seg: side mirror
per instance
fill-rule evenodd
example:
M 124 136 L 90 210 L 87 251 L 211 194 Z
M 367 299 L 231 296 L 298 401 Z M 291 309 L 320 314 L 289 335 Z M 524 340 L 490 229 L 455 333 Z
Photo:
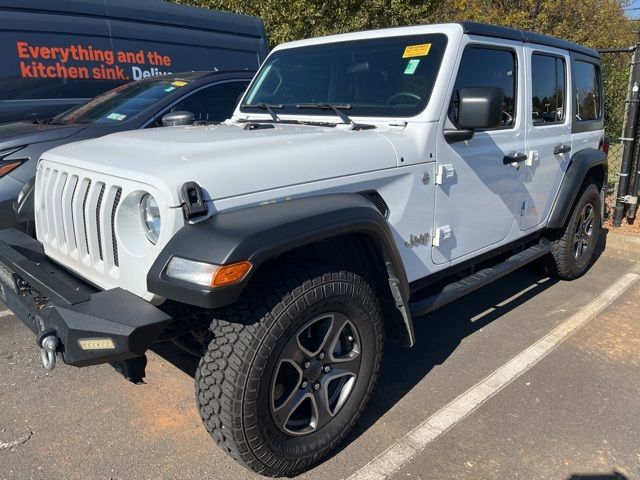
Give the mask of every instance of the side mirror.
M 185 111 L 177 111 L 168 113 L 162 117 L 162 127 L 175 126 L 191 125 L 195 122 L 195 117 L 193 113 Z
M 503 89 L 494 87 L 470 87 L 459 90 L 459 105 L 457 122 L 459 129 L 445 131 L 445 137 L 449 143 L 468 140 L 472 138 L 475 130 L 479 130 L 495 128 L 500 126 L 502 121 L 502 111 L 504 99 L 504 93 Z

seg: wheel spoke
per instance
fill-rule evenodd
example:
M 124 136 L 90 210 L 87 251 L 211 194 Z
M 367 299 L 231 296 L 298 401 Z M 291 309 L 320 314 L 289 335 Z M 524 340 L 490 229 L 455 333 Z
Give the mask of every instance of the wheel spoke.
M 306 357 L 303 347 L 299 344 L 298 336 L 293 336 L 295 337 L 291 338 L 283 350 L 281 354 L 281 359 L 290 361 L 299 371 L 299 366 Z
M 335 416 L 345 404 L 354 385 L 357 378 L 358 371 L 357 366 L 348 369 L 334 368 L 322 381 L 322 387 L 319 392 L 328 405 L 327 408 L 331 416 Z M 334 391 L 333 395 L 338 394 L 333 397 L 335 403 L 332 409 L 328 402 L 329 402 L 329 389 L 333 382 L 339 382 L 340 390 L 337 392 Z
M 334 415 L 331 411 L 328 396 L 328 389 L 325 387 L 317 391 L 314 391 L 312 399 L 314 414 L 313 424 L 314 429 L 320 429 L 330 422 Z
M 592 224 L 594 220 L 594 212 L 592 208 L 589 213 L 586 217 L 585 220 L 582 225 L 582 230 L 586 235 L 591 236 Z
M 306 389 L 295 388 L 286 401 L 278 408 L 274 408 L 273 412 L 274 414 L 274 419 L 280 427 L 286 430 L 286 426 L 291 416 L 298 408 L 305 399 L 309 397 L 313 398 L 313 395 Z
M 332 319 L 331 326 L 325 338 L 321 348 L 322 349 L 330 353 L 330 357 L 340 339 L 340 336 L 345 327 L 349 322 L 348 318 L 344 315 L 339 313 L 335 313 Z
M 359 352 L 355 352 L 355 353 L 347 357 L 334 358 L 334 367 L 329 374 L 325 377 L 329 377 L 329 381 L 347 375 L 357 376 L 359 372 L 360 367 L 360 363 Z
M 306 357 L 315 357 L 323 350 L 331 337 L 336 314 L 331 314 L 318 317 L 309 323 L 296 334 L 295 338 L 298 347 Z M 327 329 L 322 334 L 322 338 L 317 338 L 312 341 L 314 348 L 308 348 L 300 341 L 300 337 L 304 335 L 309 335 L 312 339 L 320 333 L 319 331 L 313 332 L 311 329 L 319 323 L 328 321 L 329 324 Z

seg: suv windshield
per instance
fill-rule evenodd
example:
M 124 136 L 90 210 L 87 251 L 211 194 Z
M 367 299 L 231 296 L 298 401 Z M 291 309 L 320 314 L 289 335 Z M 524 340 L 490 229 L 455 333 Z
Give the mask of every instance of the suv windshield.
M 426 107 L 436 78 L 446 45 L 446 36 L 441 34 L 400 36 L 324 44 L 276 51 L 268 58 L 244 100 L 244 105 L 278 105 L 278 114 L 291 113 L 311 115 L 336 115 L 330 108 L 309 108 L 309 104 L 338 104 L 348 109 L 348 116 L 405 117 L 417 115 Z M 242 106 L 240 110 L 246 113 L 256 113 L 256 109 Z M 307 104 L 304 109 L 298 108 L 299 104 Z
M 96 124 L 117 123 L 129 119 L 143 111 L 158 101 L 172 94 L 177 90 L 186 86 L 194 80 L 194 78 L 169 78 L 157 77 L 129 83 L 104 93 L 81 105 L 65 112 L 52 119 L 50 123 L 63 124 Z

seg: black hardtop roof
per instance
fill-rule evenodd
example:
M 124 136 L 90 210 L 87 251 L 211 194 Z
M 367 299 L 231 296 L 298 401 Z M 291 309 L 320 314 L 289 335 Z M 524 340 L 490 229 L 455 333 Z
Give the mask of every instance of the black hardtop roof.
M 161 0 L 27 0 L 0 0 L 0 10 L 4 10 L 65 13 L 72 15 L 82 15 L 125 20 L 130 20 L 146 23 L 173 25 L 197 29 L 231 33 L 255 37 L 264 37 L 264 24 L 260 18 L 219 11 L 182 5 Z
M 562 39 L 529 31 L 516 29 L 488 24 L 472 22 L 460 22 L 466 34 L 483 36 L 513 40 L 552 47 L 571 51 L 598 59 L 601 57 L 596 50 Z

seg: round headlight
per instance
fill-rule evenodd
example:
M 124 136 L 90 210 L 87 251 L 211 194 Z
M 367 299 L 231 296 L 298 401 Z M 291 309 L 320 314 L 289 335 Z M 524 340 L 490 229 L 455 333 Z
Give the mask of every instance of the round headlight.
M 140 200 L 140 218 L 142 227 L 146 236 L 151 243 L 156 244 L 160 234 L 161 224 L 161 220 L 159 208 L 157 202 L 153 196 L 147 193 L 145 193 Z

